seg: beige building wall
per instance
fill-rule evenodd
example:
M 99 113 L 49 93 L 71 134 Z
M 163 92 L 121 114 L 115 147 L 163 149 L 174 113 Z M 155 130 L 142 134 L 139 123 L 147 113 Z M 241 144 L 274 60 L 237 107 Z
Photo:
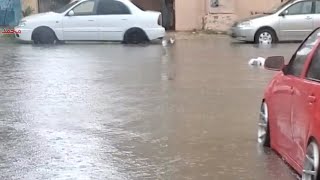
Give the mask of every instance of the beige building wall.
M 218 13 L 209 13 L 210 5 L 208 0 L 175 0 L 175 29 L 178 31 L 188 31 L 205 29 L 206 30 L 222 31 L 226 31 L 233 23 L 237 19 L 250 16 L 252 13 L 265 11 L 270 9 L 277 4 L 281 4 L 281 0 L 221 0 L 219 1 L 229 2 L 233 2 L 232 8 L 234 12 L 221 13 L 219 10 Z M 21 0 L 22 4 L 23 10 L 29 6 L 30 6 L 34 9 L 34 13 L 38 13 L 38 0 Z M 160 6 L 160 0 L 148 0 L 147 2 L 144 0 L 135 0 L 139 4 L 143 3 L 144 5 L 153 9 L 158 9 Z M 229 5 L 226 2 L 225 7 Z
M 275 6 L 276 5 L 281 3 L 281 0 L 241 0 L 241 2 L 239 1 L 236 2 L 235 7 L 235 14 L 240 18 L 242 18 L 247 17 L 251 15 L 251 12 L 261 12 L 269 10 Z
M 29 5 L 34 11 L 34 13 L 37 13 L 38 11 L 38 0 L 21 0 L 22 4 L 22 10 L 25 10 Z
M 175 0 L 176 18 L 176 31 L 190 31 L 195 29 L 198 30 L 203 29 L 207 30 L 222 31 L 226 31 L 233 24 L 235 20 L 246 17 L 250 16 L 252 13 L 266 11 L 270 9 L 274 6 L 281 3 L 281 0 L 240 0 L 228 1 L 235 3 L 232 5 L 233 13 L 228 12 L 224 13 L 218 10 L 217 13 L 209 13 L 210 5 L 208 0 Z M 229 4 L 224 4 L 227 6 Z M 228 2 L 227 0 L 223 1 Z
M 177 32 L 178 31 L 189 31 L 195 29 L 202 29 L 203 25 L 203 19 L 207 12 L 207 5 L 205 0 L 175 0 L 175 13 L 176 21 L 175 19 L 176 25 L 175 24 Z

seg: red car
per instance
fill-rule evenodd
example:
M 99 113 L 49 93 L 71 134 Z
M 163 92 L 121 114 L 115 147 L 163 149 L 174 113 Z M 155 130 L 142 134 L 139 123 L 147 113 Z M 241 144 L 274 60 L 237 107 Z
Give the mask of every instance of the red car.
M 319 163 L 320 133 L 320 27 L 311 33 L 302 43 L 292 57 L 289 63 L 285 65 L 284 57 L 278 56 L 270 57 L 266 59 L 264 66 L 267 69 L 279 71 L 272 80 L 266 89 L 262 103 L 259 121 L 258 136 L 258 143 L 264 146 L 269 146 L 281 155 L 298 173 L 302 175 L 302 180 L 320 180 Z

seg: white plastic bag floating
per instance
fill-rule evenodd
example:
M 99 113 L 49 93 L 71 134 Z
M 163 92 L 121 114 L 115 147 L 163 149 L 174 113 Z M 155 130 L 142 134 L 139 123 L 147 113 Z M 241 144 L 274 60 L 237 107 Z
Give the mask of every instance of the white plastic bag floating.
M 256 58 L 254 58 L 249 60 L 248 64 L 251 66 L 255 66 L 264 67 L 265 59 L 266 58 L 260 57 Z

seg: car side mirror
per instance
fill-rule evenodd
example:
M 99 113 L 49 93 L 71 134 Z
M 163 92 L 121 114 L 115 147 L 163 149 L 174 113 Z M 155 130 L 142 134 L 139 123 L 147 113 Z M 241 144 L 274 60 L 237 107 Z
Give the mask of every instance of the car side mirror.
M 71 10 L 68 12 L 68 16 L 74 16 L 74 12 L 75 11 Z
M 289 12 L 290 11 L 287 10 L 283 11 L 281 14 L 280 12 L 280 16 L 284 17 L 284 16 L 288 15 Z
M 285 65 L 285 61 L 283 56 L 270 56 L 272 57 L 268 57 L 265 61 L 264 65 L 265 69 L 276 71 L 279 71 L 283 69 Z

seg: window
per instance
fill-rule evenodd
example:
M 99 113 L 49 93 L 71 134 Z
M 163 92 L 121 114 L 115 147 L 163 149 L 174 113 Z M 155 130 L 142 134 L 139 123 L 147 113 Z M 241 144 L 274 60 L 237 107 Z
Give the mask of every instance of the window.
M 316 2 L 315 10 L 317 14 L 320 14 L 320 1 L 316 1 L 315 4 Z
M 313 57 L 307 73 L 307 78 L 313 80 L 320 81 L 320 47 L 318 47 Z
M 75 15 L 93 15 L 94 13 L 94 8 L 95 2 L 93 1 L 86 1 L 82 3 L 74 8 L 73 9 Z
M 130 14 L 130 11 L 126 5 L 125 5 L 121 2 L 113 0 L 101 0 L 99 4 L 98 9 L 97 11 L 99 15 L 103 15 L 126 14 Z
M 319 37 L 320 37 L 320 29 L 318 29 L 312 33 L 303 43 L 299 48 L 295 55 L 294 54 L 286 69 L 286 74 L 297 76 L 300 76 L 304 66 L 305 62 L 307 58 L 314 46 L 317 42 Z
M 292 15 L 307 14 L 311 14 L 312 12 L 312 1 L 306 1 L 302 2 L 299 2 L 295 4 L 294 4 L 287 9 L 288 12 L 287 15 Z

